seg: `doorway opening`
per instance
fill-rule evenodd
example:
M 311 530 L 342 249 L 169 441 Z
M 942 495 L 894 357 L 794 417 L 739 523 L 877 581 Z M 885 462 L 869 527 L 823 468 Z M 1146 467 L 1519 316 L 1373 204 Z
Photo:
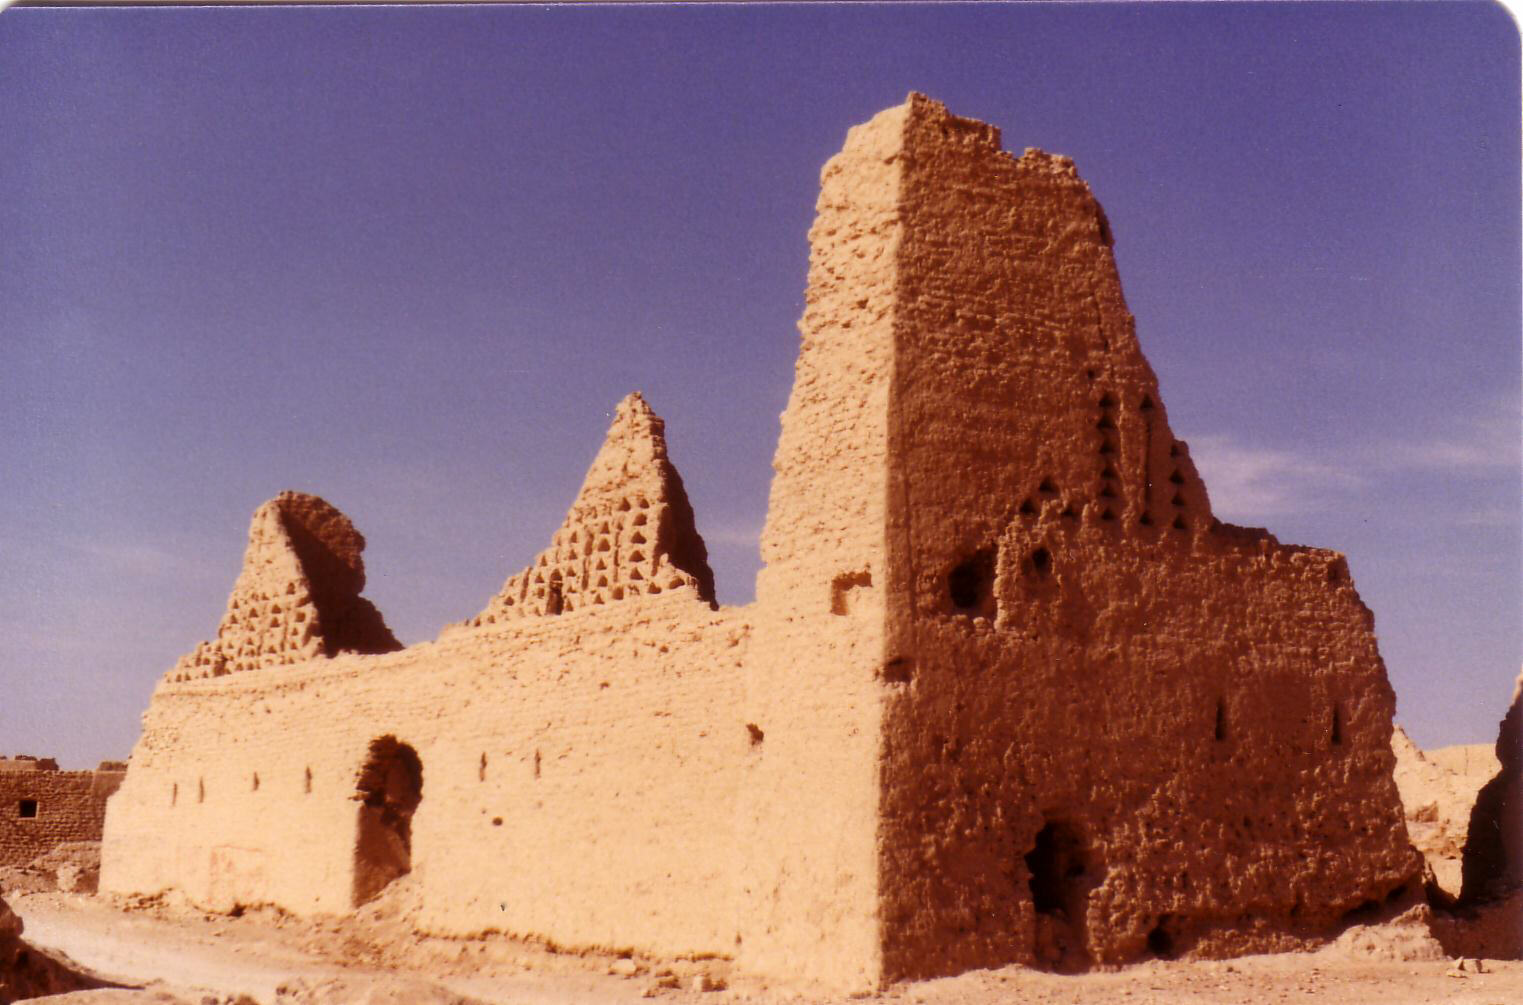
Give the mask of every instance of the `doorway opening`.
M 353 906 L 359 906 L 374 898 L 393 880 L 409 872 L 411 868 L 411 820 L 421 800 L 422 766 L 415 749 L 388 734 L 371 742 L 365 762 L 359 773 L 353 798 L 360 803 L 356 830 L 353 893 Z

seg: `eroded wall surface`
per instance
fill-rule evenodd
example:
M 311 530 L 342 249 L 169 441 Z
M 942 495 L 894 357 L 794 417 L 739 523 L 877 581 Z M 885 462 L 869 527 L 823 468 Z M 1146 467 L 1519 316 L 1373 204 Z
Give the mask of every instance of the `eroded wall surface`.
M 257 513 L 244 568 L 219 635 L 179 664 L 156 691 L 128 779 L 109 812 L 101 888 L 143 894 L 174 888 L 211 907 L 270 902 L 303 912 L 348 910 L 408 866 L 423 890 L 423 925 L 439 933 L 502 931 L 576 945 L 732 956 L 745 971 L 851 989 L 1017 961 L 1069 968 L 1187 950 L 1223 953 L 1281 948 L 1400 888 L 1418 872 L 1391 774 L 1392 699 L 1366 610 L 1339 555 L 1218 523 L 1185 445 L 1175 438 L 1122 297 L 1104 213 L 1066 158 L 1001 152 L 998 132 L 918 95 L 853 130 L 822 173 L 795 384 L 782 423 L 754 605 L 716 610 L 705 551 L 657 419 L 638 395 L 625 400 L 562 528 L 475 618 L 400 652 L 363 600 L 359 534 L 321 499 L 287 493 Z
M 889 382 L 882 378 L 891 360 L 898 165 L 884 155 L 895 128 L 877 121 L 851 130 L 845 148 L 824 167 L 811 243 L 810 269 L 793 390 L 783 417 L 761 550 L 765 565 L 758 577 L 753 654 L 747 665 L 745 717 L 757 740 L 748 754 L 738 835 L 743 853 L 740 965 L 750 970 L 851 987 L 874 986 L 881 972 L 879 893 L 875 863 L 880 792 L 878 770 L 881 731 Z
M 64 842 L 101 840 L 106 803 L 123 779 L 122 764 L 109 764 L 96 771 L 60 771 L 52 760 L 0 758 L 0 866 L 24 865 Z
M 483 617 L 447 630 L 436 641 L 389 653 L 340 652 L 312 625 L 326 609 L 353 610 L 364 572 L 350 534 L 330 519 L 332 552 L 302 555 L 280 537 L 294 514 L 326 513 L 320 500 L 289 492 L 256 513 L 248 557 L 229 607 L 260 606 L 230 650 L 246 663 L 221 670 L 209 645 L 165 677 L 154 695 L 127 782 L 110 807 L 101 889 L 121 893 L 179 892 L 214 910 L 270 902 L 300 913 L 343 912 L 376 891 L 401 855 L 423 890 L 423 925 L 442 934 L 502 931 L 574 945 L 633 947 L 656 953 L 733 953 L 736 942 L 734 819 L 738 781 L 749 739 L 737 709 L 750 626 L 742 614 L 715 610 L 705 594 L 712 581 L 679 479 L 666 463 L 660 424 L 636 396 L 621 404 L 608 439 L 551 550 L 504 589 L 523 612 L 499 617 L 501 596 Z M 422 783 L 407 806 L 366 789 L 372 751 L 382 741 L 411 751 Z M 548 605 L 544 569 L 563 570 L 561 603 Z M 328 598 L 299 622 L 288 616 L 308 595 Z M 603 571 L 615 581 L 610 589 L 596 586 Z
M 1225 952 L 1273 945 L 1281 932 L 1316 928 L 1405 884 L 1416 869 L 1391 775 L 1390 726 L 1394 702 L 1365 609 L 1337 553 L 1282 545 L 1266 532 L 1220 526 L 1185 446 L 1172 435 L 1154 375 L 1140 352 L 1119 286 L 1106 217 L 1068 160 L 1032 150 L 1017 158 L 1000 150 L 998 131 L 917 96 L 901 111 L 899 196 L 889 461 L 891 485 L 886 657 L 907 670 L 888 700 L 883 722 L 881 883 L 885 977 L 925 976 L 1014 961 L 1071 967 L 1197 947 Z

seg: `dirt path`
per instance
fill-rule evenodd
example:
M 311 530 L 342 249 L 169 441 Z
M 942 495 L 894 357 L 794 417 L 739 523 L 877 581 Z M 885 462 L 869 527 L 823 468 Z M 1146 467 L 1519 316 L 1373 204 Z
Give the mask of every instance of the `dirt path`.
M 1013 967 L 894 987 L 882 995 L 852 999 L 808 994 L 739 979 L 723 990 L 702 994 L 691 987 L 710 964 L 660 964 L 556 953 L 508 940 L 434 940 L 398 934 L 400 919 L 379 915 L 333 922 L 307 922 L 261 911 L 235 920 L 164 908 L 122 911 L 103 901 L 63 893 L 17 897 L 29 942 L 59 952 L 108 977 L 140 986 L 152 983 L 160 1001 L 200 1002 L 208 994 L 225 1003 L 242 993 L 261 1003 L 290 1002 L 344 1005 L 351 1002 L 444 1005 L 463 996 L 489 1003 L 555 1005 L 632 1004 L 651 997 L 671 1005 L 734 1005 L 812 1001 L 893 1005 L 993 1005 L 1016 1001 L 1047 1005 L 1233 1005 L 1316 1001 L 1352 1005 L 1515 1005 L 1523 1000 L 1523 962 L 1486 962 L 1484 972 L 1458 968 L 1414 925 L 1362 928 L 1320 952 L 1251 957 L 1219 962 L 1151 962 L 1113 972 L 1062 977 Z M 63 1002 L 151 1002 L 155 995 L 89 992 Z M 628 977 L 608 974 L 609 967 L 633 972 Z

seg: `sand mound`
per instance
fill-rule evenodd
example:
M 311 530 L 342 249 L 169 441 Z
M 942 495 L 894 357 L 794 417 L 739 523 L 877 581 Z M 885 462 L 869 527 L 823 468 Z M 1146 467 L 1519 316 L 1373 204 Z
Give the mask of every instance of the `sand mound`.
M 276 1005 L 486 1005 L 478 999 L 464 997 L 438 985 L 426 981 L 399 976 L 382 978 L 334 978 L 323 980 L 296 979 L 277 988 Z
M 1432 933 L 1433 912 L 1425 902 L 1414 906 L 1392 919 L 1379 923 L 1354 925 L 1320 951 L 1318 955 L 1338 958 L 1405 962 L 1441 960 L 1447 956 L 1443 946 Z

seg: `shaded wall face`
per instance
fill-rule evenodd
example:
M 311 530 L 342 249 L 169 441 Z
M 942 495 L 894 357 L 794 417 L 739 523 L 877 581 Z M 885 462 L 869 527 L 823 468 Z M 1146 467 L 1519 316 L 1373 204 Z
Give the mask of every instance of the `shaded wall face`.
M 885 707 L 881 871 L 885 974 L 916 977 L 1020 960 L 1062 968 L 1177 950 L 1210 932 L 1223 951 L 1269 946 L 1267 931 L 1318 925 L 1401 884 L 1414 870 L 1390 773 L 1389 732 L 1393 700 L 1364 610 L 1336 554 L 1279 546 L 1271 537 L 1217 529 L 1185 446 L 1173 439 L 1153 375 L 1138 349 L 1116 276 L 1103 214 L 1066 160 L 1001 154 L 993 131 L 923 106 L 906 127 L 891 443 L 890 575 L 886 645 L 910 670 Z
M 508 629 L 455 630 L 438 640 L 392 654 L 321 659 L 300 666 L 161 685 L 150 707 L 127 781 L 110 807 L 100 888 L 119 893 L 184 892 L 194 903 L 224 911 L 238 904 L 274 903 L 300 914 L 347 913 L 355 901 L 357 876 L 390 852 L 393 866 L 403 845 L 422 901 L 420 922 L 426 931 L 462 935 L 490 930 L 549 938 L 564 945 L 620 945 L 666 954 L 734 953 L 736 930 L 732 891 L 737 857 L 732 833 L 739 769 L 749 741 L 736 707 L 750 625 L 730 612 L 715 612 L 686 591 L 516 623 Z M 399 827 L 364 829 L 367 817 L 395 819 L 412 802 L 406 778 L 391 770 L 364 774 L 376 741 L 388 737 L 416 752 L 422 779 L 403 843 Z M 362 899 L 402 871 L 392 867 L 359 885 Z
M 120 782 L 122 774 L 113 772 L 18 771 L 0 771 L 0 866 L 24 865 L 60 844 L 67 842 L 100 840 L 107 800 Z

